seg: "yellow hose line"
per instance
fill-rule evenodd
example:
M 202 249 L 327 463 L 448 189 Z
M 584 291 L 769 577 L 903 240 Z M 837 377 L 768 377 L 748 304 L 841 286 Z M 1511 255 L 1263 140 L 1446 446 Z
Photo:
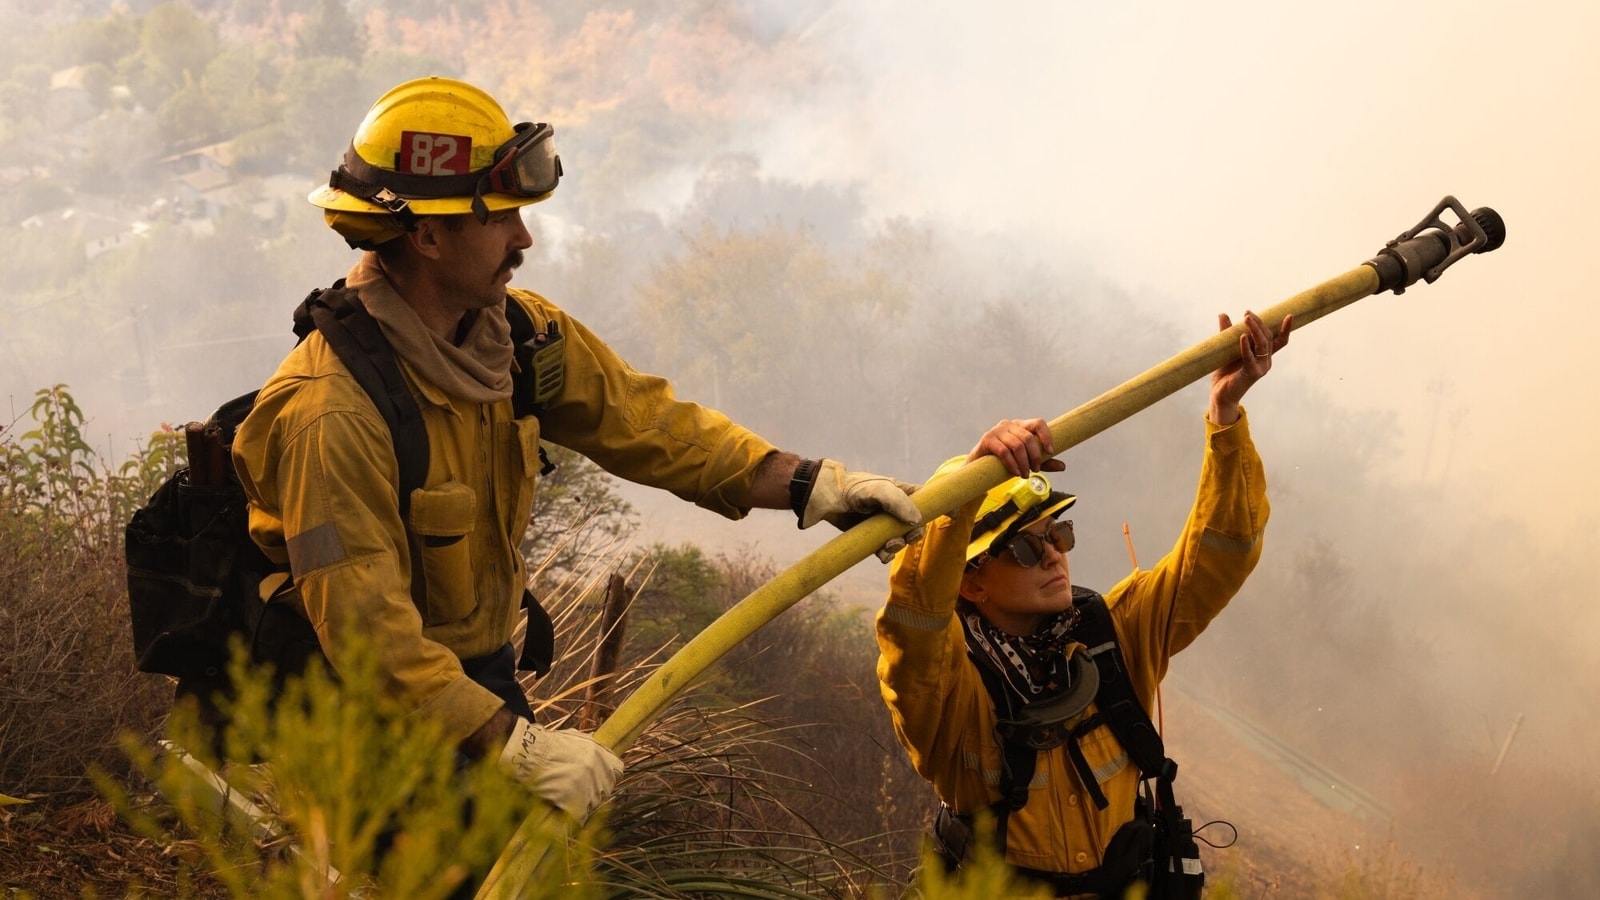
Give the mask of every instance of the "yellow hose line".
M 621 753 L 699 675 L 721 656 L 785 610 L 867 556 L 904 529 L 892 517 L 882 513 L 833 538 L 739 602 L 689 642 L 626 699 L 594 735 L 602 743 Z M 1245 327 L 1237 322 L 1230 331 L 1222 332 L 1050 422 L 1055 449 L 1059 453 L 1103 431 L 1195 381 L 1238 357 L 1238 337 Z M 1274 332 L 1284 316 L 1292 313 L 1297 327 L 1371 294 L 1378 282 L 1376 271 L 1365 265 L 1267 310 L 1261 317 Z M 975 461 L 912 495 L 926 520 L 945 514 L 1003 481 L 1007 476 L 1000 461 L 990 458 Z
M 1208 339 L 1154 367 L 1049 423 L 1058 454 L 1126 419 L 1238 358 L 1238 336 L 1245 331 L 1241 321 L 1227 331 L 1219 331 Z M 1274 335 L 1286 314 L 1294 316 L 1294 330 L 1373 293 L 1380 286 L 1376 270 L 1364 265 L 1258 313 Z
M 751 634 L 901 533 L 905 527 L 888 514 L 878 514 L 834 538 L 751 593 L 698 634 L 648 678 L 594 733 L 597 740 L 620 754 L 710 666 Z M 1050 422 L 1053 441 L 1058 454 L 1115 425 L 1238 358 L 1238 338 L 1245 326 L 1240 322 Z M 1379 276 L 1371 266 L 1363 265 L 1259 313 L 1274 333 L 1285 315 L 1294 315 L 1294 330 L 1371 294 L 1379 288 Z M 1008 478 L 1001 461 L 985 456 L 923 487 L 912 496 L 926 521 L 944 515 Z M 531 878 L 541 859 L 527 853 L 531 836 L 547 827 L 548 813 L 535 813 L 526 820 L 491 872 L 477 897 L 512 899 Z

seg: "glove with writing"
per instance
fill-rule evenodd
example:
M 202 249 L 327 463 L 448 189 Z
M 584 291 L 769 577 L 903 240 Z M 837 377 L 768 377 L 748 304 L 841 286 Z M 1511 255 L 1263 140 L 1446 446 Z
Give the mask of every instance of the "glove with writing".
M 622 760 L 587 733 L 572 729 L 547 729 L 520 717 L 510 739 L 500 754 L 498 762 L 502 770 L 581 823 L 600 805 L 608 799 L 623 768 Z

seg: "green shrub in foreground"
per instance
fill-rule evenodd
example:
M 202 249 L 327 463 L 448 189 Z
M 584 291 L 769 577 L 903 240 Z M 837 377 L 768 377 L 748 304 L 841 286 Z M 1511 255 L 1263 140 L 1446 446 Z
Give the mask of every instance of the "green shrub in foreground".
M 268 766 L 227 765 L 228 783 L 271 810 L 276 839 L 252 840 L 228 827 L 202 777 L 173 754 L 159 753 L 133 735 L 124 740 L 135 767 L 159 787 L 182 826 L 202 849 L 202 866 L 238 897 L 446 897 L 464 881 L 482 879 L 537 801 L 528 791 L 498 772 L 490 759 L 461 770 L 453 749 L 428 721 L 406 717 L 376 690 L 375 667 L 365 660 L 349 667 L 337 685 L 318 669 L 290 682 L 276 704 L 269 704 L 270 677 L 236 663 L 233 674 L 241 688 L 223 738 L 229 759 L 270 759 Z M 191 707 L 180 705 L 169 724 L 170 738 L 215 770 Z M 149 812 L 134 808 L 120 784 L 103 778 L 101 788 L 135 827 L 156 840 L 172 839 Z M 560 859 L 566 856 L 567 834 L 557 823 L 544 838 Z M 529 896 L 586 896 L 586 891 L 548 884 Z M 581 850 L 564 881 L 589 882 Z M 574 846 L 581 848 L 601 833 L 593 822 L 580 832 Z M 343 876 L 330 885 L 329 868 Z

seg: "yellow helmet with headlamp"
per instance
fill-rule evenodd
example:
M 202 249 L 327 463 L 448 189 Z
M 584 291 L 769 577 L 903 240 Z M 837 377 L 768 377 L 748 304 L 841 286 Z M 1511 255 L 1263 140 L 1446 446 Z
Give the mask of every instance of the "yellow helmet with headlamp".
M 482 222 L 490 212 L 524 206 L 547 198 L 557 185 L 563 169 L 553 146 L 553 130 L 549 124 L 520 123 L 514 126 L 498 103 L 481 89 L 456 79 L 433 77 L 404 82 L 387 92 L 369 109 L 339 167 L 332 172 L 329 183 L 308 195 L 311 203 L 326 210 L 329 223 L 354 245 L 381 243 L 380 237 L 408 230 L 417 216 L 473 213 Z M 377 229 L 346 214 L 388 218 L 394 227 Z
M 1047 475 L 1035 472 L 1027 476 L 1008 479 L 987 492 L 978 510 L 966 554 L 969 565 L 985 556 L 994 556 L 1006 549 L 1027 526 L 1041 518 L 1055 515 L 1074 505 L 1076 496 L 1053 490 Z M 938 468 L 932 478 L 949 473 L 965 464 L 966 457 L 953 457 Z

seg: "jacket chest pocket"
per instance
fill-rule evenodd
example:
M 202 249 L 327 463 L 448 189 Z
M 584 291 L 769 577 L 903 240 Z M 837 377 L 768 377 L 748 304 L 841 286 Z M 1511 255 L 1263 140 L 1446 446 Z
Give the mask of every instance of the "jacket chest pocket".
M 477 498 L 471 487 L 452 480 L 431 488 L 414 491 L 411 497 L 410 525 L 417 544 L 412 579 L 425 587 L 421 597 L 412 591 L 426 625 L 432 626 L 464 619 L 474 611 L 476 604 L 471 555 L 471 536 L 475 522 Z
M 1110 727 L 1102 724 L 1081 737 L 1079 745 L 1085 762 L 1088 766 L 1097 784 L 1103 788 L 1116 776 L 1132 764 L 1121 744 L 1117 741 Z

